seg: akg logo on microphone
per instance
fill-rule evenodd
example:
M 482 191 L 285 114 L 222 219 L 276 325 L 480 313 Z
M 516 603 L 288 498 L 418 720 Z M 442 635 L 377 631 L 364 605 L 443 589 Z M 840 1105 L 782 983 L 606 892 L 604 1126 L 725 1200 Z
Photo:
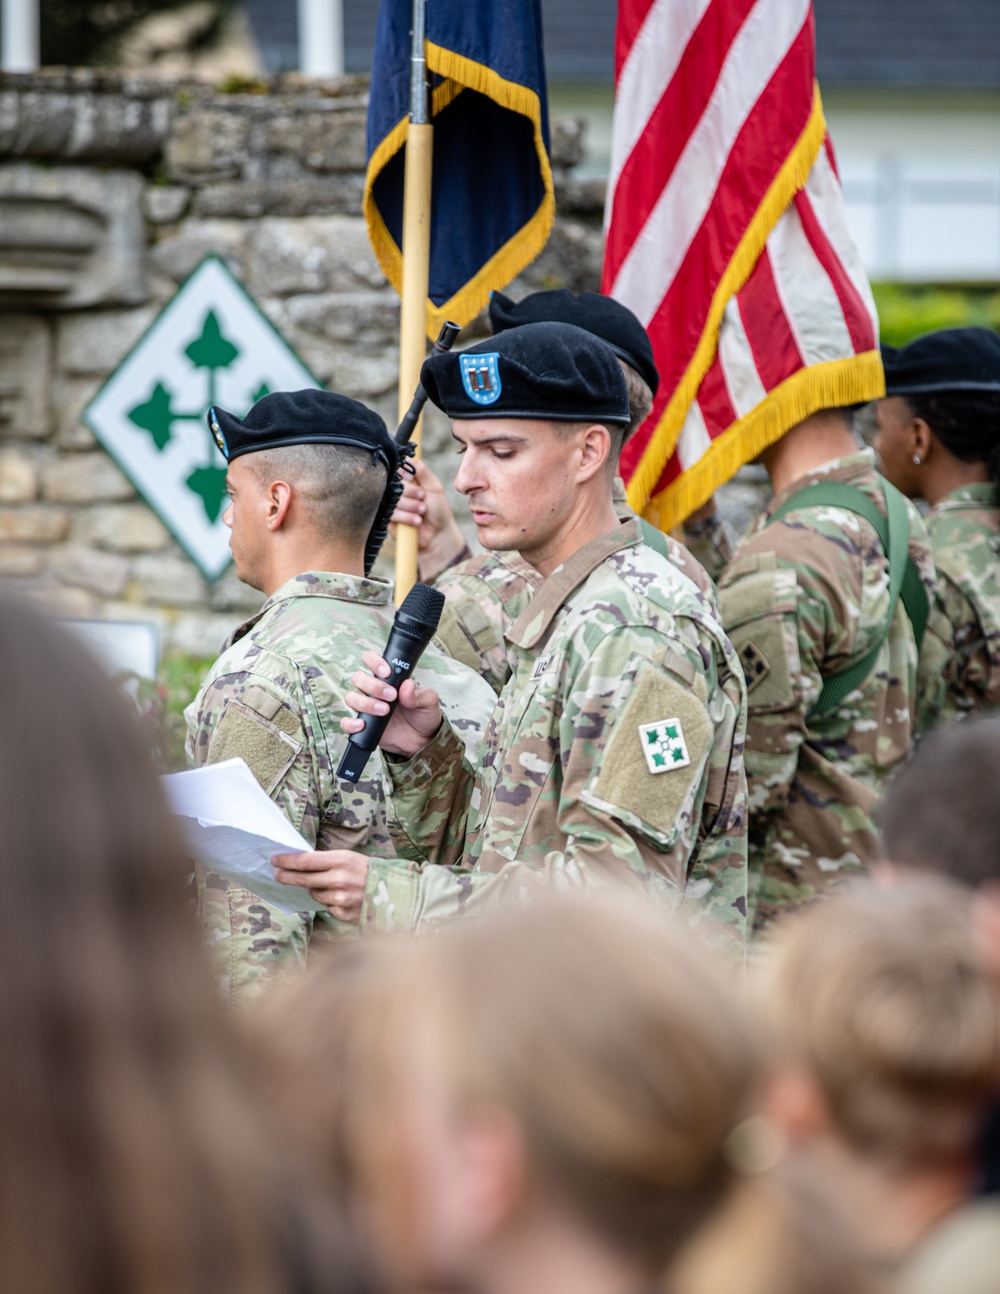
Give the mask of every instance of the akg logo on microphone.
M 412 668 L 410 662 L 396 658 L 394 658 L 389 662 L 396 670 L 403 671 L 408 671 Z

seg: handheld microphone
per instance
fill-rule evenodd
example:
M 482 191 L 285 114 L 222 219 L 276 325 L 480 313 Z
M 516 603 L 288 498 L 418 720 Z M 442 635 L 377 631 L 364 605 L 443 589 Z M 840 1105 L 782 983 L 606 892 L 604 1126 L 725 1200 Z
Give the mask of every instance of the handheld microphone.
M 383 682 L 397 690 L 397 701 L 390 702 L 388 713 L 384 715 L 364 714 L 364 729 L 348 736 L 348 744 L 337 770 L 338 778 L 356 783 L 366 765 L 371 752 L 376 748 L 398 701 L 398 689 L 411 674 L 424 650 L 437 629 L 445 599 L 443 594 L 425 584 L 417 582 L 410 590 L 396 614 L 383 655 L 393 671 Z

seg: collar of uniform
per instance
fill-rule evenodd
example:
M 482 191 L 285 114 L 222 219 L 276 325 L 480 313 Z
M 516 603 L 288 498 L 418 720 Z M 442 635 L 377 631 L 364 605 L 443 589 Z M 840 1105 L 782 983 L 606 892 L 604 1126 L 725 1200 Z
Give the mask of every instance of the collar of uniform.
M 282 584 L 265 602 L 259 610 L 232 633 L 226 643 L 227 647 L 239 640 L 271 609 L 280 602 L 301 597 L 322 597 L 371 605 L 389 605 L 392 593 L 392 585 L 384 580 L 333 572 L 309 571 L 293 577 Z
M 528 606 L 507 632 L 506 639 L 514 645 L 526 649 L 533 649 L 548 631 L 555 616 L 574 590 L 600 565 L 610 556 L 627 547 L 642 543 L 642 533 L 638 518 L 632 518 L 613 530 L 609 530 L 591 540 L 552 572 L 533 596 Z
M 770 500 L 765 510 L 765 516 L 770 516 L 788 499 L 812 485 L 831 481 L 848 482 L 876 471 L 876 461 L 873 449 L 865 448 L 853 454 L 832 460 L 817 467 L 799 478 Z
M 998 506 L 998 490 L 995 482 L 978 482 L 959 487 L 941 498 L 934 507 L 934 512 L 970 507 L 981 508 L 994 508 Z

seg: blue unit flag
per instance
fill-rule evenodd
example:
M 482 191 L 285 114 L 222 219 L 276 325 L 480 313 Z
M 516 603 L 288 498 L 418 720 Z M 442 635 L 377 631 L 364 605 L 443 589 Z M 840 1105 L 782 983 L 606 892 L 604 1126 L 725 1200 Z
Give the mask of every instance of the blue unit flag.
M 540 0 L 427 0 L 427 64 L 432 86 L 430 103 L 434 134 L 429 292 L 426 329 L 432 338 L 447 318 L 465 325 L 484 307 L 492 290 L 504 287 L 543 249 L 552 225 L 555 206 L 550 162 Z M 404 157 L 409 112 L 411 0 L 382 0 L 378 21 L 368 117 L 368 162 L 363 205 L 372 246 L 381 266 L 397 291 L 401 289 Z

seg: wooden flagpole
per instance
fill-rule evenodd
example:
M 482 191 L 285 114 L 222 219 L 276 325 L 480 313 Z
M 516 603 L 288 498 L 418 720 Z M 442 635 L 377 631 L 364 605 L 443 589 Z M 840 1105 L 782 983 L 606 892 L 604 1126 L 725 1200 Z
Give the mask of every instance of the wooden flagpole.
M 403 258 L 400 325 L 399 422 L 409 409 L 426 353 L 426 328 L 429 273 L 433 127 L 430 121 L 426 66 L 426 0 L 413 0 L 413 17 L 411 59 L 411 97 L 405 161 L 402 252 Z M 417 579 L 417 529 L 408 525 L 398 525 L 396 532 L 396 561 L 395 602 L 399 605 Z M 422 417 L 412 435 L 417 457 L 421 455 Z

